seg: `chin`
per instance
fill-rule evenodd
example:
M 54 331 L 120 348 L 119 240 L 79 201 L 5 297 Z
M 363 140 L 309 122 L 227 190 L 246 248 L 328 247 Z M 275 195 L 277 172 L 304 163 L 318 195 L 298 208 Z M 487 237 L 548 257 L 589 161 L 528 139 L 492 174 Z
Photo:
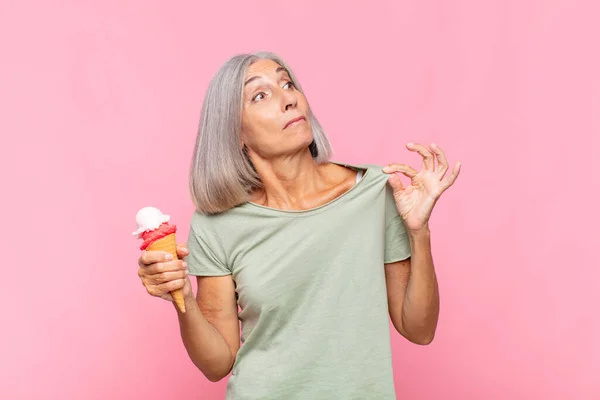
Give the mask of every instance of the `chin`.
M 311 131 L 310 134 L 303 136 L 302 141 L 302 143 L 303 147 L 307 147 L 312 143 L 314 139 Z
M 289 150 L 285 152 L 294 153 L 295 153 L 304 151 L 308 149 L 313 140 L 312 136 L 308 137 L 297 138 L 298 140 L 289 141 L 286 146 Z M 291 148 L 289 147 L 288 146 L 291 146 Z

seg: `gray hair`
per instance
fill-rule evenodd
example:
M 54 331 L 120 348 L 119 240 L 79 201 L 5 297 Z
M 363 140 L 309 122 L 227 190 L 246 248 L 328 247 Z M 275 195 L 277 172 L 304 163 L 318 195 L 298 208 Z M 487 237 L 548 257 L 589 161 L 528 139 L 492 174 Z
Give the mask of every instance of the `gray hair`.
M 272 60 L 286 69 L 296 89 L 304 94 L 300 85 L 290 67 L 282 58 L 271 52 L 256 52 L 258 53 L 236 55 L 225 62 L 210 82 L 203 102 L 195 147 L 189 175 L 189 186 L 191 197 L 197 211 L 206 214 L 213 214 L 223 212 L 248 201 L 249 192 L 254 188 L 262 187 L 262 183 L 247 154 L 241 145 L 242 103 L 244 77 L 249 66 L 259 60 Z M 317 165 L 329 161 L 332 151 L 330 143 L 323 130 L 309 106 L 307 116 L 312 127 L 313 141 L 308 148 Z

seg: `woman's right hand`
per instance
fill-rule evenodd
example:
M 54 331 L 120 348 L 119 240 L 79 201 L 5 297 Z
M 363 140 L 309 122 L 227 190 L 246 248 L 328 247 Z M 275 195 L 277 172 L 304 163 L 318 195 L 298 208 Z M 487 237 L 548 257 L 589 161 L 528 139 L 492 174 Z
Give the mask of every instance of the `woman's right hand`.
M 184 259 L 189 253 L 185 245 L 181 244 L 177 246 L 178 260 L 173 260 L 171 254 L 161 251 L 143 251 L 138 260 L 138 275 L 141 279 L 143 284 L 150 295 L 170 301 L 174 301 L 170 293 L 172 291 L 183 288 L 183 293 L 184 297 L 193 296 L 191 284 L 188 277 L 187 264 Z

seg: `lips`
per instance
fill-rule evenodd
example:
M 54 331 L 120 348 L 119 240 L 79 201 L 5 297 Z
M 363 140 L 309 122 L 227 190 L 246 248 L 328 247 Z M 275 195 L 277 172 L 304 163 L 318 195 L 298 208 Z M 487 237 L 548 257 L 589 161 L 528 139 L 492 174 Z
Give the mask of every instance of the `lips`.
M 305 117 L 303 116 L 302 116 L 289 120 L 284 127 L 284 129 L 286 128 L 293 123 L 296 122 L 300 121 L 305 120 Z

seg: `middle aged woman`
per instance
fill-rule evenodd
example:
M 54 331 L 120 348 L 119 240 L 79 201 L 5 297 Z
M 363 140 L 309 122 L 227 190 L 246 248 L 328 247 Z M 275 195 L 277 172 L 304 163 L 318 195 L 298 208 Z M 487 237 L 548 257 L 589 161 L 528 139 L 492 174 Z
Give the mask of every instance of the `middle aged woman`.
M 450 170 L 441 147 L 407 144 L 407 149 L 423 156 L 420 172 L 405 164 L 375 165 L 354 165 L 330 161 L 330 143 L 317 121 L 291 68 L 279 57 L 269 52 L 235 56 L 226 62 L 212 80 L 204 100 L 198 136 L 190 172 L 190 188 L 195 207 L 187 246 L 179 245 L 178 252 L 186 261 L 172 261 L 162 252 L 144 252 L 139 261 L 140 275 L 149 293 L 172 301 L 169 291 L 183 287 L 187 312 L 178 314 L 182 339 L 191 359 L 207 378 L 216 382 L 231 373 L 227 388 L 227 399 L 395 399 L 388 314 L 397 332 L 413 343 L 428 344 L 433 340 L 439 315 L 438 288 L 431 249 L 429 221 L 432 210 L 442 193 L 452 185 L 459 174 L 460 162 Z M 195 299 L 187 273 L 197 276 L 198 291 Z M 403 186 L 400 174 L 410 178 L 410 184 Z

